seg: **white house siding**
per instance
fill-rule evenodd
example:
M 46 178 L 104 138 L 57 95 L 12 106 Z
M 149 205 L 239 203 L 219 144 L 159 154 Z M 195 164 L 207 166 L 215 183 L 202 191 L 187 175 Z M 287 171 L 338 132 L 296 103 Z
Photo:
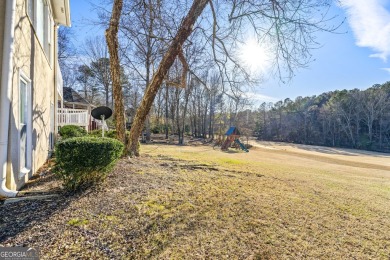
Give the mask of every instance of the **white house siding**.
M 15 49 L 13 67 L 12 109 L 10 121 L 9 159 L 7 185 L 11 190 L 19 189 L 31 176 L 38 168 L 44 164 L 47 159 L 49 150 L 50 122 L 50 108 L 51 104 L 55 104 L 54 96 L 56 92 L 54 68 L 55 63 L 50 64 L 49 57 L 54 57 L 54 48 L 52 43 L 51 54 L 46 56 L 42 46 L 35 33 L 26 12 L 26 0 L 17 0 L 17 11 L 15 27 Z M 22 176 L 20 172 L 20 154 L 19 136 L 20 124 L 19 81 L 21 72 L 31 80 L 31 95 L 30 99 L 31 119 L 31 135 L 26 137 L 31 139 L 31 150 L 27 152 L 31 159 L 31 168 L 28 174 Z M 51 42 L 54 43 L 54 25 L 51 28 Z

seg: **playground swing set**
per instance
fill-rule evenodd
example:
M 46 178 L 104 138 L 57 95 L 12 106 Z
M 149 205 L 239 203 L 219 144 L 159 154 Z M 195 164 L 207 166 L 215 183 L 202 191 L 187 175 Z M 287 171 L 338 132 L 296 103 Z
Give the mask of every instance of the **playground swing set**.
M 225 134 L 226 135 L 226 139 L 223 143 L 221 147 L 221 150 L 226 151 L 230 147 L 233 142 L 240 146 L 241 149 L 246 152 L 250 152 L 249 151 L 245 146 L 239 139 L 240 135 L 240 133 L 237 127 L 231 126 Z

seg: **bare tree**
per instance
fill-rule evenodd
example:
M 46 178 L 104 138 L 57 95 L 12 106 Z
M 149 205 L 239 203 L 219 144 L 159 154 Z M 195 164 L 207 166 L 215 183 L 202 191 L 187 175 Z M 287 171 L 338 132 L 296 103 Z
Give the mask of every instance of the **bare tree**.
M 90 62 L 90 67 L 93 72 L 95 76 L 96 83 L 99 87 L 103 93 L 105 106 L 111 106 L 110 101 L 112 81 L 110 68 L 110 64 L 109 55 L 106 42 L 104 38 L 97 36 L 98 37 L 87 39 L 85 43 L 84 51 Z
M 97 89 L 94 85 L 94 79 L 95 75 L 91 69 L 88 65 L 82 65 L 78 67 L 77 72 L 77 76 L 76 78 L 78 82 L 81 86 L 81 90 L 84 95 L 84 98 L 89 102 L 93 104 L 97 95 Z
M 77 54 L 77 51 L 73 44 L 71 39 L 72 37 L 72 29 L 68 27 L 60 27 L 58 31 L 58 59 L 60 68 L 62 72 L 63 82 L 64 80 L 64 86 L 69 87 L 73 87 L 77 81 L 76 77 L 76 73 L 73 72 L 77 67 L 76 63 L 74 59 Z
M 122 10 L 123 4 L 123 0 L 115 0 L 113 4 L 112 13 L 108 29 L 107 29 L 105 34 L 108 47 L 110 55 L 110 66 L 112 82 L 114 104 L 115 108 L 114 114 L 117 133 L 117 139 L 125 143 L 126 139 L 125 132 L 125 118 L 123 98 L 123 94 L 121 80 L 121 68 L 119 60 L 119 56 L 118 52 L 119 46 L 118 38 L 119 22 Z
M 62 69 L 68 66 L 69 62 L 71 62 L 73 57 L 77 54 L 76 49 L 73 44 L 71 40 L 72 34 L 71 28 L 69 27 L 59 27 L 58 32 L 58 59 L 60 66 Z
M 161 55 L 161 49 L 163 41 L 163 33 L 161 30 L 161 24 L 162 20 L 161 7 L 163 1 L 145 0 L 147 1 L 133 1 L 129 2 L 124 6 L 126 15 L 123 17 L 121 29 L 122 33 L 123 47 L 122 53 L 123 59 L 128 69 L 134 71 L 136 76 L 138 76 L 144 90 L 148 87 L 154 70 L 157 65 L 157 59 L 159 59 Z M 150 128 L 150 112 L 146 119 L 146 140 L 149 141 L 151 133 Z
M 251 32 L 258 43 L 266 45 L 268 50 L 273 54 L 273 62 L 276 72 L 282 80 L 293 76 L 293 71 L 297 68 L 305 66 L 311 59 L 310 50 L 314 47 L 318 46 L 315 40 L 315 33 L 319 31 L 333 31 L 338 27 L 327 27 L 326 24 L 329 20 L 324 9 L 330 6 L 330 0 L 289 0 L 285 1 L 269 0 L 252 1 L 236 0 L 230 2 L 206 0 L 194 0 L 187 14 L 176 30 L 167 28 L 168 36 L 175 35 L 169 42 L 165 39 L 165 52 L 145 91 L 144 97 L 135 115 L 129 138 L 130 142 L 127 147 L 131 154 L 138 155 L 138 138 L 141 132 L 146 118 L 151 109 L 155 97 L 171 66 L 183 51 L 184 46 L 194 27 L 198 17 L 204 14 L 196 29 L 202 32 L 203 37 L 210 46 L 210 52 L 220 74 L 223 85 L 229 86 L 230 90 L 225 90 L 224 93 L 233 97 L 239 96 L 242 84 L 253 82 L 250 74 L 239 61 L 238 55 L 235 50 L 240 44 L 244 44 L 248 36 L 242 31 Z M 161 2 L 146 1 L 137 7 L 155 11 Z M 204 12 L 206 5 L 209 5 L 209 9 Z M 170 18 L 175 16 L 171 14 Z
M 135 116 L 129 136 L 129 142 L 127 148 L 131 155 L 139 156 L 138 139 L 141 133 L 143 125 L 153 103 L 155 97 L 168 71 L 179 54 L 182 50 L 182 46 L 185 41 L 192 32 L 195 23 L 197 19 L 201 14 L 208 2 L 208 0 L 195 0 L 187 15 L 183 21 L 176 35 L 172 41 L 150 83 L 145 92 L 144 96 Z
M 383 90 L 374 88 L 368 89 L 362 93 L 363 97 L 360 103 L 362 110 L 362 116 L 363 114 L 362 121 L 366 124 L 368 131 L 368 136 L 370 143 L 373 142 L 373 133 L 374 121 L 380 119 L 380 115 L 387 106 L 387 94 Z

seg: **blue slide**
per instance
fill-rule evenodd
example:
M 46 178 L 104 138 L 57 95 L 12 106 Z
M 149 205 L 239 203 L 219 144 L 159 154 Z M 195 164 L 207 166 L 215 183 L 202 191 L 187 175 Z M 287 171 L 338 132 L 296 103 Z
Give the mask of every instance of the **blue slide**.
M 235 142 L 240 145 L 241 149 L 245 151 L 245 152 L 249 152 L 249 151 L 245 146 L 245 145 L 240 142 L 239 139 L 235 139 Z

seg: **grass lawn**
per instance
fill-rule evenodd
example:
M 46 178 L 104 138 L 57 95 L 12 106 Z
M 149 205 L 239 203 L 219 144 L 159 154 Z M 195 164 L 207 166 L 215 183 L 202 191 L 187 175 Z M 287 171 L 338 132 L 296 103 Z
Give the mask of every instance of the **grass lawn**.
M 224 152 L 209 146 L 195 146 L 143 145 L 140 159 L 121 159 L 102 187 L 73 196 L 61 195 L 56 199 L 37 201 L 24 201 L 0 206 L 0 245 L 27 245 L 41 248 L 42 258 L 53 259 L 86 258 L 145 259 L 276 259 L 390 259 L 390 167 L 375 154 L 369 163 L 357 155 L 346 159 L 342 157 L 322 156 L 317 152 L 303 152 L 281 149 L 254 148 L 248 153 L 234 151 Z M 383 155 L 384 161 L 390 158 Z

